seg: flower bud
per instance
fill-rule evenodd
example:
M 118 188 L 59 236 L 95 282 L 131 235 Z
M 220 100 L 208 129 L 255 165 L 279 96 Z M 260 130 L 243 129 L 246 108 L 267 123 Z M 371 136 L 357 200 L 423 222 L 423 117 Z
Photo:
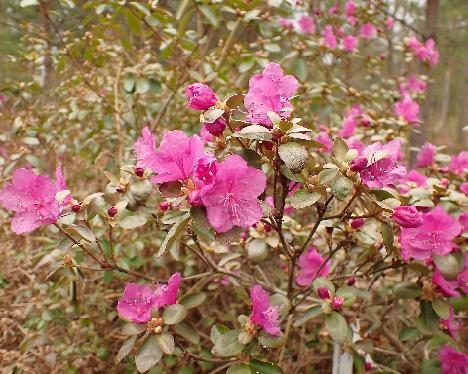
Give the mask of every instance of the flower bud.
M 358 219 L 354 219 L 351 223 L 351 227 L 354 229 L 357 229 L 364 225 L 365 221 L 363 218 L 356 218 Z
M 117 208 L 114 206 L 110 207 L 107 211 L 107 213 L 110 217 L 114 217 L 118 212 Z
M 354 172 L 359 172 L 368 166 L 367 165 L 368 161 L 366 157 L 362 156 L 357 156 L 351 163 L 350 170 Z
M 342 307 L 344 302 L 344 298 L 342 297 L 334 297 L 332 301 L 332 308 L 335 310 L 340 310 Z
M 271 232 L 272 228 L 269 224 L 265 223 L 264 226 L 264 230 L 266 233 Z
M 220 117 L 217 119 L 212 123 L 204 123 L 204 125 L 206 129 L 210 134 L 214 136 L 218 136 L 222 135 L 224 130 L 226 126 L 225 121 L 223 117 Z
M 402 227 L 407 228 L 413 228 L 418 227 L 422 225 L 423 221 L 422 217 L 419 211 L 413 206 L 402 206 L 394 208 L 392 217 L 395 222 Z
M 369 371 L 372 369 L 372 365 L 371 362 L 367 361 L 366 361 L 364 365 L 364 366 L 365 371 Z
M 348 286 L 352 286 L 354 285 L 356 281 L 355 277 L 349 277 L 347 280 L 347 284 Z
M 118 193 L 123 193 L 125 192 L 125 188 L 122 186 L 118 186 L 117 185 L 116 190 Z
M 318 286 L 317 292 L 318 296 L 323 299 L 329 299 L 330 297 L 330 293 L 328 289 L 324 286 L 320 286 L 319 288 Z
M 440 181 L 440 185 L 444 187 L 447 187 L 449 183 L 449 180 L 446 178 L 442 178 Z
M 73 207 L 71 208 L 73 212 L 78 213 L 80 211 L 81 207 L 79 204 L 75 204 L 71 206 Z
M 166 211 L 168 210 L 170 205 L 169 204 L 168 202 L 164 201 L 159 204 L 159 209 L 162 211 Z
M 135 175 L 141 178 L 142 177 L 144 176 L 144 168 L 140 167 L 137 167 L 133 170 L 135 171 Z
M 204 84 L 200 83 L 196 83 L 188 86 L 185 91 L 185 94 L 188 100 L 188 108 L 196 110 L 207 110 L 216 103 L 218 99 L 213 91 L 209 87 Z

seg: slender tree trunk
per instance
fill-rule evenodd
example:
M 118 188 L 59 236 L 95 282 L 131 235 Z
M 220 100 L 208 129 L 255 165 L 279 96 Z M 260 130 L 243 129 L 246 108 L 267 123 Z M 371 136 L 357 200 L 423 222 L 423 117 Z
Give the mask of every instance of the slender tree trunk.
M 412 133 L 410 140 L 411 146 L 415 147 L 419 147 L 427 140 L 428 136 L 431 132 L 432 126 L 430 118 L 430 108 L 432 107 L 432 103 L 434 99 L 434 87 L 429 86 L 426 93 L 426 99 L 421 107 L 421 119 L 423 122 L 419 133 Z M 432 38 L 436 40 L 438 26 L 439 10 L 439 0 L 426 0 L 424 35 L 425 40 Z M 420 73 L 426 75 L 431 76 L 430 71 L 427 67 L 421 64 Z M 414 164 L 416 157 L 416 153 L 412 152 L 410 159 L 410 165 Z

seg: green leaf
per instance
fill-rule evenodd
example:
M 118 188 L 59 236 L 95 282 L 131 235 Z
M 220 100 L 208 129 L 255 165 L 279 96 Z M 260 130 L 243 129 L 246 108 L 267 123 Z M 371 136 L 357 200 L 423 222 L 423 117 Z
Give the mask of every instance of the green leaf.
M 225 100 L 225 104 L 228 108 L 233 109 L 235 109 L 240 106 L 244 104 L 243 103 L 245 95 L 241 94 L 234 94 L 236 95 L 232 95 Z
M 140 24 L 140 20 L 129 10 L 125 9 L 124 11 L 125 13 L 126 24 L 127 24 L 129 28 L 134 34 L 139 35 L 141 32 Z M 137 92 L 138 90 L 138 83 L 137 85 Z
M 213 344 L 216 344 L 217 339 L 223 335 L 224 334 L 230 331 L 228 327 L 222 324 L 214 324 L 211 328 L 210 334 L 210 338 Z
M 262 159 L 260 155 L 258 153 L 251 149 L 242 149 L 235 153 L 237 154 L 247 161 L 248 165 L 255 168 L 261 169 L 262 163 Z
M 316 293 L 318 289 L 318 288 L 322 286 L 326 287 L 330 292 L 330 293 L 334 293 L 335 291 L 335 287 L 333 283 L 328 279 L 326 278 L 320 277 L 314 280 L 312 285 Z
M 131 351 L 136 341 L 137 336 L 135 335 L 129 338 L 124 342 L 116 356 L 115 359 L 114 363 L 117 364 L 123 360 Z
M 300 81 L 304 81 L 307 79 L 308 73 L 308 69 L 306 63 L 303 59 L 295 59 L 295 61 L 293 67 L 294 74 L 298 79 Z
M 344 317 L 340 314 L 336 312 L 332 312 L 331 314 L 327 315 L 326 320 L 326 328 L 333 340 L 341 344 L 345 341 L 348 335 L 348 326 L 346 321 Z
M 322 308 L 320 305 L 316 305 L 307 310 L 306 312 L 294 321 L 293 326 L 293 327 L 297 327 L 301 326 L 306 323 L 306 322 L 319 316 L 323 313 Z
M 156 335 L 151 335 L 145 342 L 138 352 L 135 357 L 135 362 L 138 372 L 142 373 L 147 371 L 159 362 L 162 357 L 163 353 L 160 349 L 156 339 Z
M 199 5 L 198 8 L 206 19 L 215 27 L 218 27 L 219 23 L 219 18 L 216 14 L 212 7 L 208 5 Z
M 413 282 L 406 281 L 395 284 L 393 292 L 401 298 L 407 298 L 412 299 L 417 297 L 421 295 L 423 293 L 422 292 L 418 284 Z
M 136 81 L 135 87 L 138 94 L 142 94 L 147 93 L 150 87 L 150 83 L 148 79 L 144 78 L 138 78 Z
M 187 310 L 190 309 L 197 307 L 203 303 L 206 299 L 206 293 L 202 292 L 194 292 L 196 293 L 191 293 L 186 295 L 182 298 L 179 300 L 179 304 L 183 305 Z
M 281 144 L 278 149 L 279 155 L 280 157 L 291 172 L 295 174 L 299 173 L 303 170 L 307 163 L 308 157 L 308 153 L 306 149 L 302 146 L 297 143 L 290 142 L 285 144 Z
M 216 340 L 215 346 L 213 347 L 212 352 L 215 355 L 223 357 L 227 357 L 236 355 L 241 352 L 244 346 L 240 343 L 238 338 L 241 331 L 237 330 L 232 330 L 222 335 L 218 338 Z
M 130 78 L 126 78 L 122 81 L 124 89 L 127 93 L 133 93 L 135 89 L 135 87 L 136 79 L 133 77 L 128 77 Z
M 214 122 L 223 115 L 224 111 L 223 109 L 215 108 L 210 108 L 203 112 L 202 117 L 202 122 L 212 123 Z
M 134 215 L 130 216 L 126 216 L 121 219 L 119 219 L 118 223 L 121 228 L 126 229 L 134 229 L 138 227 L 142 226 L 148 221 L 145 217 Z
M 381 222 L 381 233 L 383 240 L 383 242 L 387 251 L 391 252 L 393 249 L 394 237 L 393 228 L 393 224 L 390 222 Z
M 339 200 L 344 200 L 351 192 L 353 188 L 353 182 L 349 179 L 342 175 L 340 175 L 334 179 L 331 184 L 331 191 L 333 195 L 334 196 Z
M 272 135 L 270 131 L 266 128 L 262 126 L 258 125 L 251 125 L 243 128 L 238 132 L 234 134 L 236 136 L 253 140 L 263 140 L 267 141 L 272 139 Z
M 279 45 L 278 44 L 270 43 L 265 43 L 264 46 L 265 50 L 266 50 L 272 53 L 277 53 L 281 52 L 281 49 Z
M 167 324 L 171 325 L 176 324 L 184 320 L 187 315 L 187 310 L 183 305 L 179 304 L 173 304 L 168 306 L 167 306 L 164 311 L 162 317 L 165 324 Z
M 268 244 L 262 239 L 255 239 L 249 242 L 248 242 L 246 247 L 248 256 L 254 263 L 260 263 L 264 261 L 270 256 L 270 252 Z
M 262 330 L 258 336 L 258 340 L 261 345 L 266 348 L 277 348 L 283 346 L 286 342 L 286 338 L 284 334 L 282 334 L 278 336 L 273 336 L 263 331 Z
M 251 374 L 251 371 L 249 366 L 245 364 L 238 364 L 229 367 L 226 372 L 226 374 Z
M 200 336 L 197 331 L 196 329 L 190 322 L 186 321 L 183 321 L 175 325 L 174 329 L 175 333 L 181 336 L 189 342 L 193 344 L 198 344 L 200 340 Z
M 23 7 L 21 8 L 37 5 L 39 5 L 39 1 L 37 0 L 21 0 L 20 3 L 20 7 Z
M 323 169 L 318 175 L 320 183 L 322 185 L 327 183 L 331 181 L 338 175 L 339 171 L 337 168 L 326 168 L 328 169 Z
M 439 318 L 434 311 L 432 307 L 432 303 L 426 300 L 422 300 L 420 303 L 420 314 L 416 320 L 416 326 L 425 334 L 432 334 L 438 331 L 439 327 Z
M 124 325 L 124 326 L 122 329 L 122 334 L 127 335 L 137 335 L 141 333 L 146 330 L 146 324 L 142 323 L 143 324 L 128 323 Z
M 413 327 L 406 327 L 401 331 L 399 335 L 399 339 L 402 341 L 410 341 L 414 339 L 420 335 L 420 331 L 417 328 Z
M 91 243 L 96 241 L 96 238 L 93 232 L 88 228 L 83 226 L 76 225 L 72 225 L 70 226 L 69 227 L 70 231 L 72 231 L 77 234 L 83 239 Z
M 432 305 L 433 308 L 435 312 L 440 318 L 445 320 L 450 318 L 450 309 L 449 305 L 445 300 L 438 298 L 433 300 Z
M 453 253 L 443 256 L 438 256 L 440 255 L 433 254 L 432 258 L 445 279 L 450 281 L 457 279 L 458 275 L 463 268 L 464 261 L 463 256 L 459 253 Z
M 186 213 L 172 226 L 162 244 L 157 254 L 157 258 L 161 256 L 165 253 L 166 249 L 171 247 L 176 241 L 183 231 L 190 220 L 190 213 Z
M 347 153 L 349 149 L 347 143 L 340 137 L 336 137 L 334 141 L 332 152 L 336 159 L 340 161 L 344 161 Z
M 151 11 L 143 4 L 144 3 L 138 2 L 133 1 L 129 3 L 135 8 L 141 12 L 146 16 L 147 16 L 151 15 Z
M 159 347 L 164 354 L 172 354 L 174 351 L 175 345 L 173 336 L 168 333 L 164 332 L 163 332 L 159 334 L 156 334 L 156 340 L 158 344 Z
M 441 372 L 440 361 L 437 359 L 423 359 L 421 365 L 421 369 L 420 373 L 423 374 L 440 374 Z
M 163 197 L 168 198 L 175 198 L 180 196 L 181 192 L 182 184 L 178 181 L 173 181 L 169 182 L 164 182 L 160 184 L 159 189 L 160 192 Z
M 205 208 L 200 207 L 192 207 L 190 213 L 192 219 L 191 226 L 193 232 L 199 237 L 203 240 L 209 243 L 215 241 L 215 231 L 208 221 Z
M 319 200 L 321 196 L 319 193 L 315 192 L 310 192 L 304 189 L 303 189 L 296 191 L 290 198 L 290 203 L 294 208 L 299 209 L 304 208 L 310 206 L 314 204 Z
M 252 373 L 259 374 L 283 374 L 283 372 L 280 367 L 279 367 L 275 364 L 270 362 L 266 362 L 254 359 L 249 362 L 249 365 L 251 369 Z

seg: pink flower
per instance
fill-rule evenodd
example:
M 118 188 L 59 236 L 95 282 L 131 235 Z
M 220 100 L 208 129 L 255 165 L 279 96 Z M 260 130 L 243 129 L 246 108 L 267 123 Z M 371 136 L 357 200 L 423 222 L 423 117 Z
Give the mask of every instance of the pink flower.
M 341 310 L 342 307 L 344 303 L 344 298 L 342 297 L 337 296 L 332 299 L 332 308 L 335 310 Z
M 292 21 L 283 17 L 279 17 L 278 20 L 278 24 L 284 28 L 291 29 L 293 28 L 293 24 Z
M 419 41 L 415 36 L 411 36 L 407 39 L 406 43 L 409 48 L 415 51 L 419 49 L 422 45 Z
M 373 39 L 376 35 L 377 31 L 373 24 L 371 23 L 366 23 L 362 25 L 360 29 L 360 36 L 365 39 L 369 40 Z
M 325 277 L 329 274 L 330 268 L 330 261 L 327 262 L 320 271 L 318 274 L 317 271 L 324 261 L 324 259 L 317 251 L 315 247 L 311 247 L 299 257 L 298 264 L 300 269 L 296 278 L 296 282 L 299 286 L 303 287 L 307 287 L 312 283 L 315 278 L 320 277 Z
M 427 184 L 427 177 L 424 175 L 420 173 L 415 170 L 411 170 L 407 175 L 401 178 L 399 187 L 400 193 L 404 193 L 408 192 L 411 187 L 425 187 Z
M 154 296 L 153 291 L 148 285 L 141 285 L 130 282 L 126 284 L 123 297 L 118 301 L 117 310 L 120 317 L 136 323 L 144 323 L 149 321 L 152 317 L 152 309 L 155 308 L 153 300 Z
M 359 105 L 353 105 L 352 108 L 347 111 L 346 116 L 343 121 L 341 129 L 338 134 L 343 138 L 347 138 L 353 136 L 357 127 L 360 122 L 360 118 L 363 114 L 363 111 Z
M 424 168 L 433 164 L 434 162 L 434 157 L 437 151 L 437 147 L 429 142 L 425 142 L 420 152 L 417 157 L 417 161 L 416 162 L 415 167 L 420 167 Z
M 345 4 L 344 8 L 344 12 L 347 17 L 349 17 L 353 16 L 356 9 L 356 5 L 353 0 L 348 0 Z
M 402 227 L 400 236 L 401 252 L 402 257 L 406 260 L 413 258 L 419 260 L 425 260 L 430 258 L 433 253 L 442 256 L 451 252 L 453 248 L 452 240 L 461 233 L 461 224 L 454 218 L 446 213 L 446 212 L 441 206 L 437 206 L 430 212 L 422 214 L 423 224 L 416 228 L 406 228 Z
M 466 195 L 468 195 L 468 183 L 466 182 L 462 183 L 460 186 L 460 190 Z
M 434 65 L 438 63 L 439 57 L 439 53 L 432 38 L 428 39 L 425 44 L 420 42 L 416 37 L 412 36 L 407 40 L 407 44 L 410 49 L 415 53 L 416 57 L 422 61 L 428 62 L 430 65 Z
M 183 181 L 190 178 L 197 165 L 199 160 L 204 154 L 204 147 L 202 139 L 196 135 L 189 137 L 184 133 L 180 131 L 170 131 L 165 134 L 159 146 L 159 151 L 149 151 L 155 139 L 149 136 L 150 133 L 144 129 L 145 132 L 142 137 L 136 142 L 134 146 L 139 162 L 138 166 L 143 167 L 147 167 L 157 174 L 150 179 L 153 184 L 174 181 Z
M 207 86 L 201 83 L 196 83 L 188 86 L 185 91 L 185 94 L 188 100 L 188 106 L 190 109 L 201 110 L 206 110 L 218 102 L 218 99 L 214 92 Z
M 250 319 L 253 323 L 261 327 L 267 333 L 274 336 L 279 336 L 281 332 L 279 325 L 279 306 L 271 306 L 268 294 L 260 285 L 253 285 L 250 290 L 250 294 L 252 306 L 252 311 Z
M 244 105 L 250 115 L 245 120 L 251 123 L 264 125 L 271 127 L 272 123 L 267 114 L 268 111 L 273 111 L 282 118 L 287 118 L 291 115 L 292 105 L 289 100 L 295 93 L 298 88 L 298 82 L 296 78 L 291 75 L 284 75 L 280 65 L 271 62 L 267 64 L 262 73 L 252 76 L 249 81 L 249 90 L 244 99 Z
M 234 226 L 239 226 L 247 228 L 256 223 L 261 219 L 263 212 L 260 204 L 257 198 L 265 189 L 266 185 L 266 178 L 262 171 L 248 166 L 246 161 L 238 155 L 229 155 L 219 166 L 213 183 L 201 190 L 201 199 L 207 210 L 208 219 L 211 225 L 215 228 L 217 232 L 225 232 L 229 230 Z
M 164 306 L 169 305 L 175 304 L 177 301 L 177 295 L 180 287 L 181 277 L 180 273 L 176 272 L 170 278 L 167 285 L 159 285 L 154 292 L 153 299 L 153 303 L 154 307 L 158 308 L 158 309 Z
M 11 228 L 15 233 L 20 234 L 30 232 L 43 225 L 51 224 L 56 222 L 60 214 L 60 208 L 59 204 L 56 200 L 55 196 L 58 191 L 54 182 L 49 177 L 37 175 L 32 171 L 24 168 L 15 169 L 12 179 L 12 183 L 6 183 L 3 189 L 0 193 L 0 204 L 5 208 L 11 210 L 15 213 L 11 223 Z
M 335 14 L 338 12 L 339 8 L 339 3 L 337 2 L 332 6 L 330 7 L 328 12 L 330 15 Z
M 327 287 L 323 286 L 319 286 L 317 289 L 317 294 L 320 298 L 325 299 L 329 299 L 331 296 L 329 291 Z
M 421 79 L 416 75 L 412 75 L 408 77 L 407 81 L 407 85 L 410 91 L 415 93 L 419 92 L 423 92 L 426 90 L 427 86 L 426 82 Z
M 313 33 L 315 32 L 316 28 L 313 18 L 308 15 L 303 15 L 299 18 L 298 23 L 299 29 L 302 34 L 306 34 Z
M 459 221 L 461 224 L 463 228 L 463 232 L 468 232 L 468 212 L 462 212 L 459 217 Z M 465 264 L 466 262 L 468 266 L 468 264 L 466 261 Z
M 206 129 L 206 124 L 203 124 L 201 128 L 200 127 L 199 135 L 204 142 L 207 143 L 211 142 L 214 140 L 214 136 Z
M 189 196 L 189 201 L 191 205 L 198 206 L 203 205 L 201 199 L 200 193 L 202 189 L 214 182 L 215 178 L 219 165 L 218 161 L 214 156 L 210 155 L 205 155 L 199 160 L 196 168 L 193 175 L 193 180 L 197 188 L 194 190 L 192 190 Z
M 440 320 L 441 325 L 442 325 L 448 329 L 449 333 L 452 337 L 453 339 L 457 340 L 459 331 L 462 327 L 456 320 L 455 322 L 455 315 L 454 311 L 453 306 L 449 304 L 449 318 L 444 320 L 445 319 Z
M 343 38 L 343 48 L 348 52 L 353 52 L 356 48 L 358 44 L 358 39 L 355 37 L 351 35 L 348 35 Z
M 354 172 L 360 172 L 364 170 L 367 166 L 368 162 L 367 158 L 363 156 L 359 156 L 352 160 L 352 161 L 350 165 L 350 170 Z
M 406 122 L 411 123 L 416 123 L 420 121 L 418 117 L 420 109 L 418 103 L 413 100 L 410 95 L 406 94 L 401 101 L 395 102 L 395 111 L 397 115 L 402 117 Z
M 423 221 L 422 217 L 418 210 L 413 206 L 400 206 L 393 209 L 393 213 L 392 217 L 395 222 L 402 227 L 407 228 L 414 228 L 418 227 L 422 225 Z
M 462 352 L 459 352 L 450 346 L 444 344 L 439 352 L 439 357 L 441 364 L 442 374 L 468 374 L 468 355 Z
M 363 226 L 365 222 L 366 221 L 362 218 L 358 218 L 353 220 L 352 219 L 351 226 L 353 229 L 357 229 Z
M 57 192 L 63 191 L 68 189 L 65 179 L 64 179 L 61 167 L 60 166 L 56 168 L 55 178 L 56 177 L 55 185 L 57 190 Z M 69 204 L 72 199 L 72 196 L 73 195 L 69 194 L 65 196 L 60 204 L 61 208 Z
M 386 26 L 388 29 L 392 29 L 394 25 L 394 19 L 390 17 L 390 19 L 389 17 L 386 21 Z
M 213 122 L 211 123 L 204 123 L 204 126 L 209 133 L 214 136 L 219 136 L 224 133 L 223 132 L 226 126 L 226 125 L 225 121 L 223 117 L 220 117 Z
M 455 155 L 451 157 L 451 161 L 449 169 L 451 171 L 458 174 L 463 174 L 467 172 L 468 166 L 468 152 L 466 151 L 462 151 L 457 155 L 455 157 Z
M 430 38 L 426 41 L 426 45 L 425 45 L 427 57 L 426 59 L 429 63 L 430 65 L 434 65 L 438 63 L 439 59 L 439 53 L 435 45 L 435 41 L 431 38 Z
M 328 131 L 321 131 L 315 140 L 324 145 L 324 151 L 328 153 L 331 152 L 333 146 L 333 142 L 329 135 Z
M 460 295 L 456 288 L 460 288 L 466 293 L 464 294 L 468 293 L 468 283 L 467 285 L 468 277 L 468 252 L 464 254 L 464 266 L 455 279 L 450 281 L 445 279 L 440 271 L 436 266 L 436 268 L 433 275 L 432 282 L 438 286 L 443 295 L 450 297 L 459 297 Z
M 337 46 L 337 40 L 335 34 L 334 36 L 333 27 L 330 25 L 326 25 L 322 34 L 323 38 L 323 42 L 326 47 L 330 49 L 335 49 Z
M 156 151 L 155 138 L 148 127 L 142 128 L 141 136 L 134 144 L 133 148 L 135 153 L 137 157 L 137 167 L 153 169 L 155 165 L 153 161 L 156 157 Z
M 400 140 L 394 140 L 383 146 L 380 142 L 378 142 L 367 146 L 363 151 L 363 155 L 367 157 L 368 161 L 368 166 L 361 171 L 360 174 L 362 181 L 368 188 L 382 188 L 388 185 L 396 184 L 398 180 L 406 174 L 406 167 L 398 164 L 397 162 L 400 150 Z
M 365 146 L 359 139 L 355 138 L 349 138 L 345 140 L 349 148 L 350 149 L 354 149 L 358 150 L 358 154 L 362 154 L 363 150 L 364 150 Z

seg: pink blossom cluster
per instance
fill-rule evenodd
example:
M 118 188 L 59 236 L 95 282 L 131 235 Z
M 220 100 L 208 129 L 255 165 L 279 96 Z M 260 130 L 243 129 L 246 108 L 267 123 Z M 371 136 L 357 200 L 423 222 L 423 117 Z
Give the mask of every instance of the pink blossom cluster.
M 427 39 L 425 43 L 419 41 L 415 36 L 411 36 L 407 41 L 406 44 L 410 50 L 414 53 L 419 60 L 424 61 L 430 64 L 430 65 L 434 65 L 438 63 L 439 59 L 439 53 L 435 45 L 435 41 L 431 38 Z
M 124 319 L 137 323 L 146 323 L 151 319 L 153 310 L 157 310 L 167 305 L 171 305 L 176 303 L 178 293 L 180 285 L 181 277 L 179 273 L 174 273 L 170 278 L 167 284 L 160 285 L 155 288 L 149 286 L 130 282 L 126 284 L 123 296 L 118 302 L 117 309 L 119 316 Z

